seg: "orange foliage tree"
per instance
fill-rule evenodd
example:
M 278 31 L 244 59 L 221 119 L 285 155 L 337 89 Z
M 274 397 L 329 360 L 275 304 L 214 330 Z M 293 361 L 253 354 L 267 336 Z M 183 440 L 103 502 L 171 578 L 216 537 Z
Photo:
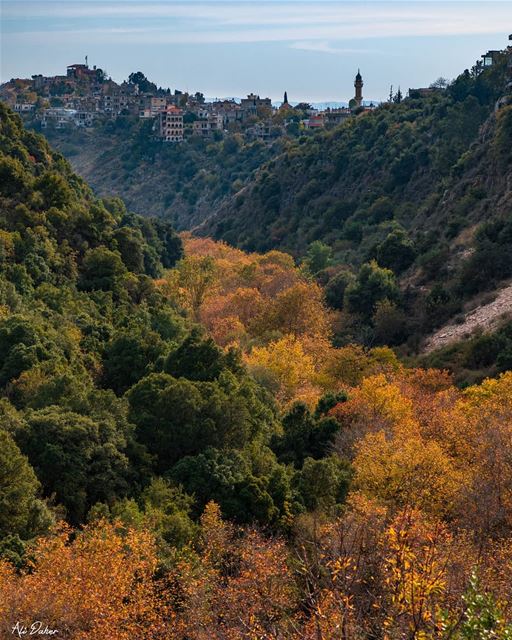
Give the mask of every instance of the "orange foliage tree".
M 416 505 L 401 507 L 396 500 L 383 501 L 353 490 L 342 514 L 332 520 L 321 514 L 305 514 L 296 520 L 290 544 L 249 527 L 243 530 L 221 519 L 218 505 L 209 502 L 201 518 L 199 538 L 167 558 L 164 572 L 160 566 L 154 536 L 143 528 L 131 530 L 103 520 L 74 533 L 65 527 L 36 542 L 27 567 L 18 572 L 6 561 L 0 561 L 0 622 L 4 636 L 9 637 L 16 621 L 28 628 L 36 619 L 59 631 L 58 637 L 85 640 L 99 637 L 114 640 L 127 638 L 189 640 L 250 640 L 255 639 L 294 640 L 366 640 L 370 637 L 440 640 L 470 637 L 456 634 L 464 618 L 485 616 L 487 628 L 505 629 L 512 599 L 509 574 L 512 563 L 510 536 L 493 542 L 457 526 L 457 521 L 422 512 Z M 482 609 L 468 610 L 464 597 L 475 566 L 484 595 L 472 599 Z M 476 402 L 473 389 L 463 401 Z M 387 418 L 394 419 L 401 412 L 395 407 Z M 493 611 L 504 612 L 495 620 Z M 507 638 L 496 633 L 487 637 Z M 499 608 L 492 608 L 493 597 Z
M 457 443 L 460 454 L 471 473 L 471 480 L 465 484 L 465 503 L 460 515 L 465 523 L 488 535 L 501 535 L 512 530 L 512 372 L 508 372 L 495 379 L 487 379 L 479 385 L 468 388 L 456 404 L 452 414 L 451 426 L 455 433 L 451 436 Z
M 219 506 L 211 501 L 206 507 L 201 519 L 202 535 L 197 554 L 192 553 L 183 558 L 169 577 L 177 613 L 176 621 L 173 627 L 175 640 L 240 640 L 293 638 L 298 624 L 297 607 L 297 595 L 292 574 L 287 563 L 287 550 L 283 541 L 264 537 L 254 530 L 249 529 L 242 535 L 230 524 L 221 520 Z
M 237 346 L 241 349 L 250 367 L 270 390 L 276 392 L 279 402 L 287 404 L 295 400 L 301 400 L 313 405 L 325 391 L 339 391 L 347 386 L 356 386 L 365 376 L 401 369 L 396 357 L 390 349 L 384 347 L 366 350 L 359 346 L 352 345 L 338 349 L 332 347 L 331 339 L 334 314 L 325 306 L 323 289 L 295 265 L 290 255 L 277 251 L 271 251 L 265 254 L 249 254 L 217 241 L 183 235 L 186 256 L 159 284 L 161 290 L 188 310 L 192 319 L 203 324 L 218 344 L 223 347 Z M 284 364 L 290 370 L 288 376 L 284 371 Z
M 103 522 L 87 527 L 73 539 L 72 532 L 65 526 L 51 536 L 39 539 L 33 551 L 33 558 L 26 569 L 18 573 L 5 561 L 0 561 L 0 623 L 4 637 L 8 637 L 16 623 L 29 629 L 37 621 L 59 633 L 56 637 L 77 640 L 104 638 L 111 640 L 124 640 L 149 637 L 170 638 L 171 616 L 158 590 L 158 582 L 153 579 L 157 566 L 156 548 L 151 534 L 143 531 L 129 531 L 124 534 L 112 523 Z

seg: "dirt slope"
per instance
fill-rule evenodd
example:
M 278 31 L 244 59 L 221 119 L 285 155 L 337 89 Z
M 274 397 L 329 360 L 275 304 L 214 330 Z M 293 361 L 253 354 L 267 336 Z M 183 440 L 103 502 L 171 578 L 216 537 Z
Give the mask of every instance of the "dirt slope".
M 465 338 L 473 333 L 478 329 L 487 332 L 493 331 L 506 319 L 512 316 L 512 283 L 498 290 L 496 297 L 492 301 L 482 305 L 466 313 L 462 323 L 457 324 L 453 323 L 447 324 L 438 330 L 426 340 L 424 352 L 429 353 L 437 349 L 441 348 Z

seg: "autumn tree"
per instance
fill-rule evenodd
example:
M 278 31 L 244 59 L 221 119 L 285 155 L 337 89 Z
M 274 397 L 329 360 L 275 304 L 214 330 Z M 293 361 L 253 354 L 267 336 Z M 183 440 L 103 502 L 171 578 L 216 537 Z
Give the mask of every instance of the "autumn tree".
M 400 432 L 388 437 L 384 431 L 367 434 L 356 446 L 356 453 L 353 463 L 355 471 L 354 484 L 367 495 L 396 507 L 416 506 L 427 514 L 441 516 L 453 513 L 460 495 L 464 477 L 456 468 L 453 462 L 436 442 L 423 440 L 417 433 L 408 434 Z
M 195 573 L 192 566 L 186 563 L 181 563 L 179 576 L 183 597 L 181 611 L 176 626 L 180 631 L 179 638 L 195 637 L 199 640 L 221 639 L 236 640 L 258 638 L 278 639 L 292 636 L 296 628 L 295 595 L 293 579 L 286 562 L 286 549 L 283 541 L 263 538 L 256 530 L 248 530 L 240 537 L 232 526 L 222 521 L 218 505 L 210 501 L 201 517 L 202 539 L 200 543 L 201 574 Z
M 169 276 L 169 282 L 172 290 L 180 302 L 188 308 L 194 320 L 199 321 L 202 306 L 207 296 L 212 295 L 216 278 L 216 270 L 214 260 L 209 256 L 202 257 L 198 256 L 188 256 L 179 261 L 175 269 Z
M 391 640 L 397 636 L 408 637 L 415 640 L 436 636 L 432 635 L 441 625 L 442 606 L 447 588 L 447 567 L 450 557 L 451 536 L 446 527 L 438 522 L 430 522 L 419 513 L 412 510 L 406 510 L 398 515 L 386 530 L 383 542 L 385 546 L 383 567 L 385 588 L 388 593 L 389 601 L 388 613 L 384 623 L 384 638 Z
M 282 334 L 297 337 L 304 335 L 330 336 L 330 319 L 324 304 L 322 291 L 318 285 L 311 283 L 299 283 L 280 292 L 274 300 L 270 302 L 259 318 L 254 319 L 253 331 L 258 334 L 263 335 L 268 332 L 278 331 Z
M 254 347 L 245 359 L 250 370 L 256 378 L 270 390 L 274 392 L 279 401 L 286 403 L 293 399 L 303 397 L 307 398 L 316 395 L 312 387 L 312 382 L 315 376 L 314 362 L 311 356 L 306 353 L 301 342 L 291 336 L 287 336 L 264 347 Z
M 512 526 L 512 461 L 509 444 L 511 435 L 512 403 L 512 374 L 508 372 L 495 379 L 485 380 L 482 384 L 468 388 L 452 413 L 452 428 L 460 430 L 458 436 L 454 438 L 465 463 L 472 472 L 466 486 L 466 501 L 461 516 L 486 533 L 495 535 L 509 530 Z
M 16 621 L 30 629 L 34 621 L 39 620 L 52 629 L 57 629 L 59 637 L 69 639 L 82 638 L 86 640 L 104 636 L 106 628 L 111 640 L 127 640 L 134 637 L 170 637 L 171 617 L 155 581 L 157 564 L 156 548 L 152 537 L 148 532 L 131 530 L 124 534 L 113 524 L 101 522 L 86 528 L 75 537 L 71 537 L 71 531 L 65 527 L 51 536 L 39 539 L 34 549 L 30 567 L 17 574 L 8 563 L 0 560 L 0 619 L 4 634 L 9 634 Z

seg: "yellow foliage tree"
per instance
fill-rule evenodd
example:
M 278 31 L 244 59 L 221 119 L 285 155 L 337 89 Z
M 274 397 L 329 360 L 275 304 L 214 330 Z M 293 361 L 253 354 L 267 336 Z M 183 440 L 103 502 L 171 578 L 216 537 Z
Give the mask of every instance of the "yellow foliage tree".
M 331 350 L 325 359 L 322 366 L 322 372 L 328 387 L 333 388 L 344 386 L 358 386 L 364 378 L 381 373 L 389 374 L 401 370 L 401 366 L 396 356 L 392 350 L 386 347 L 382 347 L 366 350 L 360 345 L 351 344 L 345 347 Z
M 353 463 L 355 470 L 355 486 L 368 496 L 379 500 L 396 508 L 407 506 L 414 506 L 428 514 L 441 517 L 452 513 L 460 496 L 464 478 L 463 474 L 457 470 L 453 462 L 436 442 L 423 440 L 419 434 L 408 435 L 401 431 L 387 438 L 384 431 L 369 433 L 356 445 L 356 455 Z
M 389 593 L 390 605 L 384 624 L 384 639 L 391 640 L 401 637 L 413 640 L 428 640 L 438 636 L 435 632 L 440 629 L 441 605 L 446 590 L 448 553 L 451 543 L 451 536 L 445 525 L 439 522 L 428 521 L 420 512 L 410 509 L 399 513 L 387 529 L 382 542 L 384 546 L 384 560 L 383 565 L 386 589 Z
M 286 403 L 298 398 L 307 399 L 319 394 L 313 389 L 313 383 L 315 376 L 315 369 L 312 357 L 306 353 L 300 341 L 291 336 L 286 336 L 264 347 L 254 347 L 250 353 L 244 358 L 250 370 L 256 378 L 269 388 L 274 391 L 279 402 Z
M 512 372 L 508 372 L 495 379 L 484 380 L 481 384 L 468 388 L 457 403 L 453 413 L 455 417 L 452 426 L 458 430 L 459 449 L 464 456 L 464 462 L 472 471 L 472 482 L 468 482 L 466 487 L 467 501 L 462 517 L 476 528 L 488 534 L 511 530 L 512 524 Z
M 354 445 L 368 433 L 375 433 L 381 431 L 390 437 L 397 430 L 409 433 L 418 433 L 418 425 L 415 420 L 412 401 L 403 394 L 401 388 L 397 383 L 389 381 L 384 374 L 364 378 L 360 385 L 351 391 L 349 400 L 334 407 L 331 413 L 342 425 L 337 442 L 337 449 L 340 454 L 352 457 Z
M 321 336 L 326 337 L 330 335 L 331 319 L 323 301 L 323 293 L 319 286 L 314 283 L 300 282 L 281 291 L 274 299 L 270 300 L 263 312 L 255 318 L 251 325 L 252 332 L 259 337 L 278 332 L 284 335 L 291 335 L 296 337 L 304 335 Z

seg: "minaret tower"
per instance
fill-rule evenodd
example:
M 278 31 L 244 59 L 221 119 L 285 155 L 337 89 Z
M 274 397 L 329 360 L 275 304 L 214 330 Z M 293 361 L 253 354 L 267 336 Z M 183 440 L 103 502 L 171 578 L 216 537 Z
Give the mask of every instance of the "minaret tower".
M 358 72 L 355 78 L 354 84 L 355 90 L 355 95 L 354 99 L 356 108 L 361 107 L 363 99 L 362 92 L 363 82 L 361 74 L 358 68 Z

